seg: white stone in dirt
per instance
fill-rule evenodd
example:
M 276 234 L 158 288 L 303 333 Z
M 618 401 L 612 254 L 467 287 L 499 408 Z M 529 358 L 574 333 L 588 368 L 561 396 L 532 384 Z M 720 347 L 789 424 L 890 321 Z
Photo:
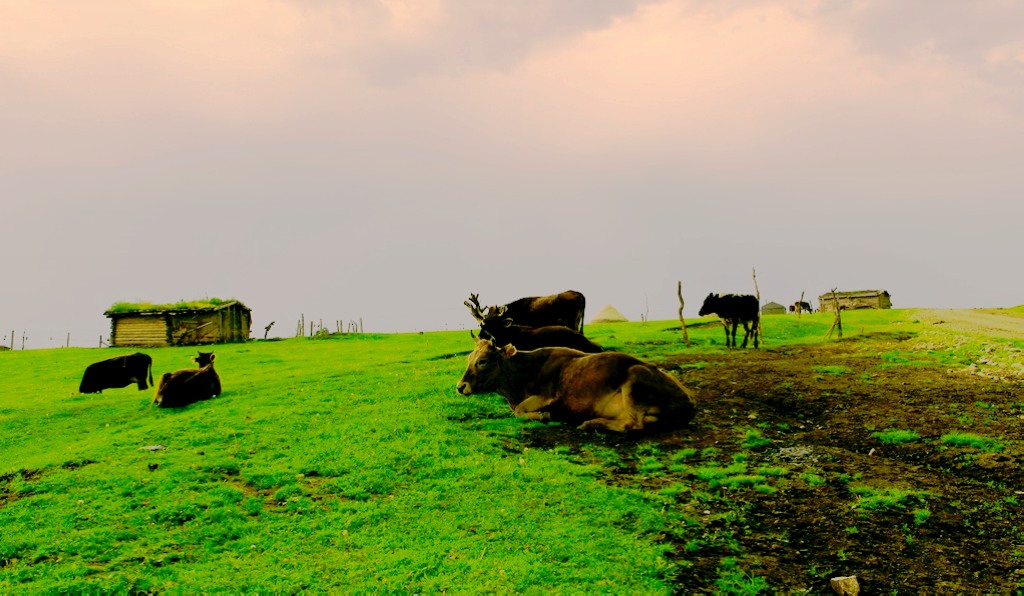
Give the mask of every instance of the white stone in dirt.
M 830 582 L 834 591 L 841 596 L 857 596 L 859 593 L 859 584 L 855 575 L 850 576 L 831 578 Z

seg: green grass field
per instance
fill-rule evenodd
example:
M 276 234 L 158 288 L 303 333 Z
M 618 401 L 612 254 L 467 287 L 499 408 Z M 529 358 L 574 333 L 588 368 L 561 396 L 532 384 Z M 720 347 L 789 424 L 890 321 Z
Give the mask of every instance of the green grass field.
M 599 468 L 570 459 L 560 450 L 515 449 L 517 436 L 538 424 L 516 420 L 498 395 L 463 397 L 454 390 L 472 343 L 468 331 L 415 334 L 351 335 L 214 346 L 225 392 L 220 397 L 175 411 L 151 406 L 152 390 L 111 389 L 95 396 L 76 393 L 83 369 L 92 362 L 135 351 L 131 349 L 62 349 L 6 352 L 0 361 L 0 593 L 126 591 L 294 592 L 298 591 L 666 593 L 686 564 L 665 556 L 664 531 L 683 532 L 691 523 L 686 512 L 670 507 L 672 492 L 642 492 L 602 483 Z M 589 326 L 586 333 L 598 343 L 654 361 L 672 354 L 724 350 L 722 327 L 706 318 L 689 329 L 692 346 L 681 344 L 678 321 Z M 823 342 L 832 314 L 766 318 L 764 333 L 769 345 Z M 843 319 L 846 336 L 918 329 L 912 311 L 855 312 Z M 154 358 L 154 376 L 191 365 L 196 348 L 143 349 Z M 756 483 L 775 474 L 764 469 L 739 479 L 727 470 L 709 470 L 724 481 Z M 756 442 L 756 431 L 736 430 Z

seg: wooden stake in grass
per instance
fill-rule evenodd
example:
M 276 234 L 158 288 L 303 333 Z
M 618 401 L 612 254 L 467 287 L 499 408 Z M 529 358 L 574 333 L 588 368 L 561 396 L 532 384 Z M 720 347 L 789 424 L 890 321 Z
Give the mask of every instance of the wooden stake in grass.
M 680 305 L 679 307 L 678 314 L 681 326 L 683 341 L 688 348 L 690 345 L 687 328 L 684 319 L 683 315 L 684 301 L 681 289 L 681 281 L 678 281 L 677 288 L 677 293 Z
M 831 338 L 833 330 L 838 330 L 838 339 L 842 339 L 842 334 L 841 311 L 836 292 L 837 288 L 833 288 L 831 291 L 833 301 L 833 305 L 835 313 L 835 319 L 828 332 L 827 338 Z
M 798 319 L 799 319 L 802 313 L 804 301 L 804 296 L 805 292 L 803 290 L 801 293 L 800 299 L 796 306 L 796 310 L 798 315 Z
M 755 295 L 757 299 L 758 304 L 758 308 L 760 311 L 761 299 L 757 282 L 756 273 L 756 267 L 753 270 L 753 281 L 755 289 Z M 754 331 L 762 344 L 764 343 L 763 335 L 761 330 L 760 317 L 759 315 L 755 323 L 756 328 Z

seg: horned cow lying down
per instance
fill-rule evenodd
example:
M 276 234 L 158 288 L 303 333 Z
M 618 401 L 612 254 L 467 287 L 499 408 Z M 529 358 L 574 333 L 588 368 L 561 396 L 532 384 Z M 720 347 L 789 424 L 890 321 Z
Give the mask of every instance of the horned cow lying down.
M 220 379 L 213 366 L 215 357 L 213 353 L 206 353 L 200 352 L 194 359 L 199 369 L 185 369 L 163 374 L 157 386 L 153 401 L 161 407 L 180 407 L 221 395 L 221 384 Z
M 512 344 L 499 349 L 490 340 L 477 340 L 476 349 L 469 355 L 467 368 L 456 389 L 463 395 L 497 393 L 506 398 L 516 416 L 545 421 L 550 420 L 579 424 L 579 428 L 602 427 L 615 431 L 639 430 L 652 423 L 662 426 L 683 426 L 693 418 L 696 410 L 693 392 L 656 367 L 626 354 L 611 352 L 589 354 L 566 348 L 545 348 L 519 352 Z

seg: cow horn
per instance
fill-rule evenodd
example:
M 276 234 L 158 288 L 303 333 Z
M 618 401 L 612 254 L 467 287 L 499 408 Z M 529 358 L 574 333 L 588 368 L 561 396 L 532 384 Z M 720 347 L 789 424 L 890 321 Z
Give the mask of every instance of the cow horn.
M 464 305 L 470 309 L 472 315 L 477 321 L 482 322 L 485 316 L 479 302 L 478 294 L 472 294 L 471 292 L 469 300 L 465 301 Z

